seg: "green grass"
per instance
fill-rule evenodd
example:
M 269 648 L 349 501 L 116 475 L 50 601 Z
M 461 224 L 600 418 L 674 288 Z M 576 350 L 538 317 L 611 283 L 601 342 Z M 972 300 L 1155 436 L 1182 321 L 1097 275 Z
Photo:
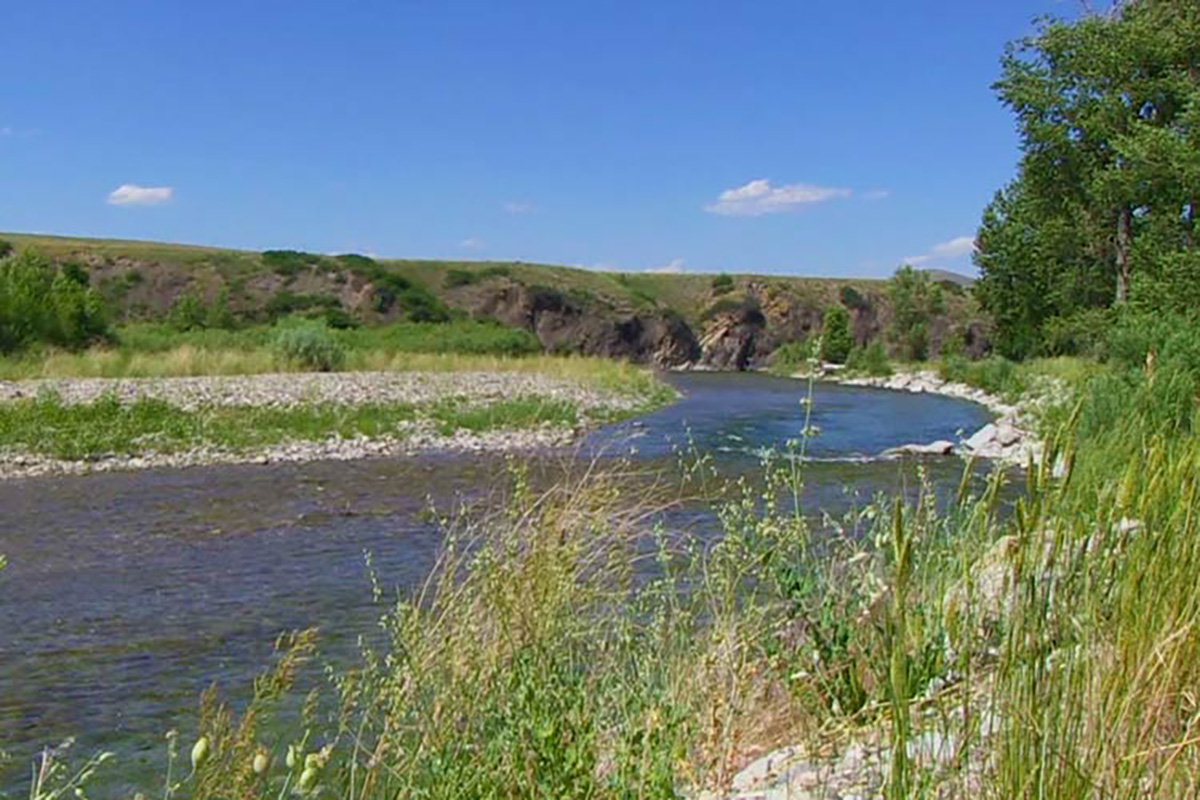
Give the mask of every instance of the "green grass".
M 527 428 L 548 425 L 574 429 L 582 422 L 577 405 L 569 401 L 528 396 L 502 400 L 484 405 L 472 404 L 464 398 L 450 398 L 434 404 L 428 414 L 435 421 L 439 434 L 448 435 L 460 430 L 479 432 L 497 429 Z
M 701 273 L 669 274 L 608 272 L 555 265 L 520 262 L 485 262 L 400 259 L 377 259 L 377 266 L 403 279 L 428 288 L 435 295 L 493 277 L 505 277 L 527 286 L 544 285 L 570 296 L 591 297 L 604 307 L 634 311 L 657 307 L 673 309 L 694 325 L 712 300 L 714 275 Z M 296 272 L 295 263 L 306 263 L 303 253 L 288 259 L 277 256 L 264 259 L 261 253 L 206 246 L 64 236 L 50 236 L 0 232 L 0 239 L 10 241 L 15 247 L 33 246 L 52 258 L 91 256 L 103 258 L 127 258 L 176 266 L 188 276 L 215 274 L 230 282 L 273 272 L 278 263 L 285 263 L 284 272 Z M 858 292 L 882 292 L 886 282 L 877 280 L 782 276 L 742 275 L 732 277 L 739 287 L 751 282 L 768 283 L 811 299 L 819 308 L 839 301 L 843 285 L 852 285 Z M 344 259 L 313 256 L 332 269 L 362 267 Z
M 793 460 L 767 462 L 762 480 L 708 499 L 720 513 L 722 537 L 656 528 L 653 522 L 681 491 L 646 476 L 582 465 L 546 491 L 533 492 L 518 466 L 501 509 L 448 518 L 444 550 L 426 586 L 383 612 L 386 638 L 350 669 L 332 672 L 325 704 L 279 705 L 314 645 L 302 635 L 235 709 L 206 694 L 194 736 L 203 735 L 210 754 L 191 772 L 180 766 L 178 792 L 192 798 L 279 797 L 299 785 L 321 797 L 673 797 L 705 787 L 726 791 L 736 769 L 771 747 L 800 742 L 832 754 L 861 737 L 896 742 L 884 788 L 890 798 L 1190 797 L 1200 780 L 1200 599 L 1200 444 L 1196 373 L 1178 364 L 1127 370 L 1053 362 L 1026 366 L 1027 377 L 1075 375 L 1077 396 L 1060 410 L 1043 465 L 1022 477 L 1022 494 L 1003 503 L 1008 472 L 998 469 L 983 486 L 966 479 L 947 503 L 924 484 L 907 500 L 884 497 L 817 526 L 788 504 L 806 477 Z M 903 746 L 929 733 L 969 746 L 941 767 Z M 658 565 L 650 580 L 634 579 L 648 558 Z M 259 752 L 273 757 L 261 775 L 252 769 Z M 291 767 L 283 756 L 291 746 L 303 754 Z
M 404 404 L 372 404 L 353 406 L 325 403 L 286 407 L 221 407 L 186 410 L 157 399 L 143 398 L 125 405 L 110 395 L 88 403 L 64 404 L 56 395 L 47 394 L 37 398 L 0 404 L 0 448 L 71 460 L 89 460 L 108 456 L 176 452 L 206 446 L 232 451 L 246 451 L 292 441 L 320 441 L 333 438 L 407 436 L 403 424 L 426 419 L 444 436 L 462 430 L 475 433 L 532 428 L 547 425 L 575 430 L 585 418 L 574 402 L 526 396 L 479 404 L 457 397 L 419 406 Z M 600 412 L 611 418 L 627 412 Z

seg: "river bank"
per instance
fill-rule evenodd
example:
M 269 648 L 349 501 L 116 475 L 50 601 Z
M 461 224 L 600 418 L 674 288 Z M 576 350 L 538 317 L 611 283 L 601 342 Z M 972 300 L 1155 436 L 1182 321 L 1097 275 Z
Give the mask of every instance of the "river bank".
M 964 400 L 982 405 L 995 415 L 995 419 L 956 442 L 944 439 L 931 442 L 917 442 L 889 449 L 884 455 L 946 455 L 957 454 L 967 458 L 983 458 L 1007 465 L 1024 466 L 1041 461 L 1044 447 L 1037 433 L 1037 413 L 1045 404 L 1060 400 L 1065 388 L 1047 377 L 1036 390 L 1011 401 L 1006 398 L 966 384 L 946 380 L 931 370 L 897 372 L 888 376 L 841 376 L 836 373 L 828 373 L 822 378 L 844 385 L 933 394 Z
M 561 446 L 577 439 L 586 430 L 662 405 L 672 393 L 661 385 L 648 392 L 646 383 L 606 387 L 571 378 L 519 371 L 381 372 L 273 373 L 251 375 L 117 379 L 63 378 L 0 383 L 0 479 L 166 467 L 184 467 L 219 464 L 296 462 L 404 456 L 421 452 L 504 452 Z

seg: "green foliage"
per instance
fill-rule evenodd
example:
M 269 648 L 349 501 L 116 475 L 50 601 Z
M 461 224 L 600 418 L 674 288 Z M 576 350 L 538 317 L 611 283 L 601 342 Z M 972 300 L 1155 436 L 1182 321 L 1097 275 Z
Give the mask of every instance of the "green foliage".
M 287 359 L 310 369 L 325 372 L 340 370 L 344 364 L 346 356 L 345 350 L 324 325 L 308 322 L 285 327 L 277 333 L 274 344 L 278 352 Z
M 1020 395 L 1026 388 L 1025 380 L 1016 363 L 1001 356 L 995 356 L 977 361 L 971 361 L 960 355 L 952 355 L 944 358 L 939 366 L 939 374 L 944 380 L 967 384 L 999 396 L 1014 398 Z
M 920 361 L 927 357 L 929 344 L 927 329 L 931 318 L 945 312 L 945 303 L 941 288 L 931 281 L 928 274 L 914 269 L 908 265 L 903 265 L 893 276 L 888 285 L 888 291 L 891 302 L 893 315 L 889 328 L 889 334 L 904 359 Z
M 488 320 L 458 320 L 445 323 L 399 323 L 361 331 L 347 339 L 360 349 L 373 348 L 413 353 L 455 353 L 479 355 L 518 356 L 540 352 L 541 346 L 536 337 L 527 330 L 509 327 Z
M 517 429 L 551 425 L 574 429 L 580 424 L 579 408 L 570 400 L 544 398 L 536 396 L 521 396 L 501 400 L 485 405 L 472 404 L 464 398 L 451 398 L 435 403 L 429 412 L 440 434 L 448 435 L 460 430 L 475 432 L 503 429 Z
M 208 310 L 204 302 L 201 292 L 198 288 L 192 288 L 177 296 L 168 314 L 167 321 L 177 332 L 185 332 L 205 328 L 208 317 Z
M 80 348 L 105 337 L 109 331 L 107 317 L 99 293 L 88 287 L 86 272 L 81 283 L 78 270 L 66 270 L 56 267 L 35 251 L 27 249 L 0 262 L 0 352 L 18 351 L 37 344 L 45 344 L 71 349 Z
M 319 317 L 328 311 L 341 310 L 341 301 L 336 296 L 325 294 L 311 294 L 295 293 L 288 290 L 282 290 L 273 295 L 268 301 L 264 308 L 267 318 L 272 320 L 282 317 L 304 312 L 316 312 Z
M 376 266 L 376 262 L 372 258 L 359 254 L 349 253 L 335 256 L 335 259 L 343 265 L 353 270 L 358 269 L 364 269 L 368 270 L 372 269 Z
M 734 289 L 734 279 L 729 275 L 724 272 L 713 277 L 711 283 L 711 287 L 713 294 L 718 296 L 729 292 Z
M 725 297 L 721 297 L 714 302 L 702 312 L 700 318 L 702 322 L 706 322 L 723 314 L 731 313 L 741 311 L 746 305 L 746 298 Z
M 441 322 L 449 320 L 452 316 L 448 307 L 425 287 L 382 265 L 364 256 L 342 257 L 351 271 L 373 283 L 372 308 L 377 314 L 386 315 L 397 309 L 411 322 Z
M 785 342 L 774 350 L 771 355 L 770 368 L 772 372 L 782 375 L 794 375 L 808 372 L 816 355 L 815 351 L 816 339 L 804 339 Z
M 6 240 L 0 239 L 0 259 L 6 258 L 14 252 L 14 249 L 12 244 Z
M 1112 333 L 1117 317 L 1111 309 L 1095 307 L 1081 309 L 1068 316 L 1048 318 L 1043 324 L 1041 337 L 1042 341 L 1041 349 L 1044 354 L 1052 356 L 1071 355 L 1101 357 L 1105 355 L 1106 343 Z
M 1109 15 L 1087 14 L 1073 21 L 1049 21 L 1032 37 L 1009 50 L 996 90 L 1018 120 L 1023 152 L 1017 177 L 985 210 L 976 259 L 982 273 L 977 296 L 997 321 L 999 352 L 1014 358 L 1073 345 L 1063 323 L 1081 310 L 1135 302 L 1145 307 L 1182 311 L 1196 306 L 1198 277 L 1196 201 L 1200 187 L 1200 97 L 1197 92 L 1194 43 L 1200 35 L 1200 16 L 1191 4 L 1175 2 L 1122 3 Z M 1043 335 L 1057 339 L 1043 347 Z
M 853 310 L 863 310 L 870 307 L 869 301 L 856 289 L 852 286 L 848 285 L 843 285 L 839 291 L 840 302 L 847 308 Z
M 850 352 L 846 360 L 846 368 L 853 372 L 865 374 L 874 377 L 885 377 L 891 375 L 893 371 L 882 343 L 877 339 L 871 341 L 865 348 L 856 346 Z
M 835 305 L 827 308 L 824 316 L 821 340 L 821 358 L 832 363 L 844 363 L 849 355 L 854 343 L 851 335 L 849 314 L 843 306 Z
M 480 269 L 468 269 L 456 267 L 448 270 L 444 280 L 444 285 L 448 288 L 455 288 L 474 284 L 495 278 L 511 276 L 511 268 L 506 265 L 491 265 Z
M 322 256 L 301 251 L 287 250 L 265 250 L 261 254 L 263 264 L 278 274 L 290 278 L 320 266 L 323 261 Z

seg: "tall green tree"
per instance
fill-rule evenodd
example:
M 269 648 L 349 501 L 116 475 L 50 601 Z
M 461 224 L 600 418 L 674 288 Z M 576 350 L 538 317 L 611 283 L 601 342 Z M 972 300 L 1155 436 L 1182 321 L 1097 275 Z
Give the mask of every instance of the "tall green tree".
M 980 298 L 997 319 L 1003 349 L 1019 356 L 1035 348 L 1042 325 L 1053 316 L 1067 316 L 1083 308 L 1128 303 L 1136 292 L 1160 292 L 1188 263 L 1199 242 L 1195 231 L 1200 184 L 1200 5 L 1192 0 L 1129 0 L 1108 14 L 1092 14 L 1075 21 L 1046 21 L 1036 35 L 1008 48 L 996 92 L 1016 116 L 1023 154 L 1016 179 L 986 210 L 979 236 Z
M 891 303 L 892 317 L 889 327 L 889 336 L 905 358 L 912 360 L 924 360 L 928 354 L 929 345 L 928 328 L 931 318 L 946 311 L 942 288 L 931 280 L 928 273 L 914 269 L 908 265 L 904 265 L 895 272 L 888 285 L 888 292 Z

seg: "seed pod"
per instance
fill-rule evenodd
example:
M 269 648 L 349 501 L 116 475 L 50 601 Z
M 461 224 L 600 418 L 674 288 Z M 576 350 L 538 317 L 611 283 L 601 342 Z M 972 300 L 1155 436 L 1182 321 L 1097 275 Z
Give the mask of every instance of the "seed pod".
M 298 783 L 298 788 L 302 791 L 310 791 L 315 785 L 319 776 L 319 771 L 313 767 L 307 767 L 302 773 Z
M 294 769 L 297 765 L 300 759 L 300 755 L 295 745 L 289 745 L 285 761 L 286 764 L 289 769 Z
M 191 760 L 193 769 L 197 769 L 206 761 L 209 754 L 210 747 L 207 737 L 203 736 L 197 740 L 192 749 L 191 754 Z
M 317 753 L 309 753 L 304 760 L 305 769 L 319 770 L 323 766 L 321 756 Z
M 255 774 L 260 775 L 266 772 L 269 766 L 270 758 L 265 752 L 260 751 L 255 756 L 252 763 L 252 768 Z

